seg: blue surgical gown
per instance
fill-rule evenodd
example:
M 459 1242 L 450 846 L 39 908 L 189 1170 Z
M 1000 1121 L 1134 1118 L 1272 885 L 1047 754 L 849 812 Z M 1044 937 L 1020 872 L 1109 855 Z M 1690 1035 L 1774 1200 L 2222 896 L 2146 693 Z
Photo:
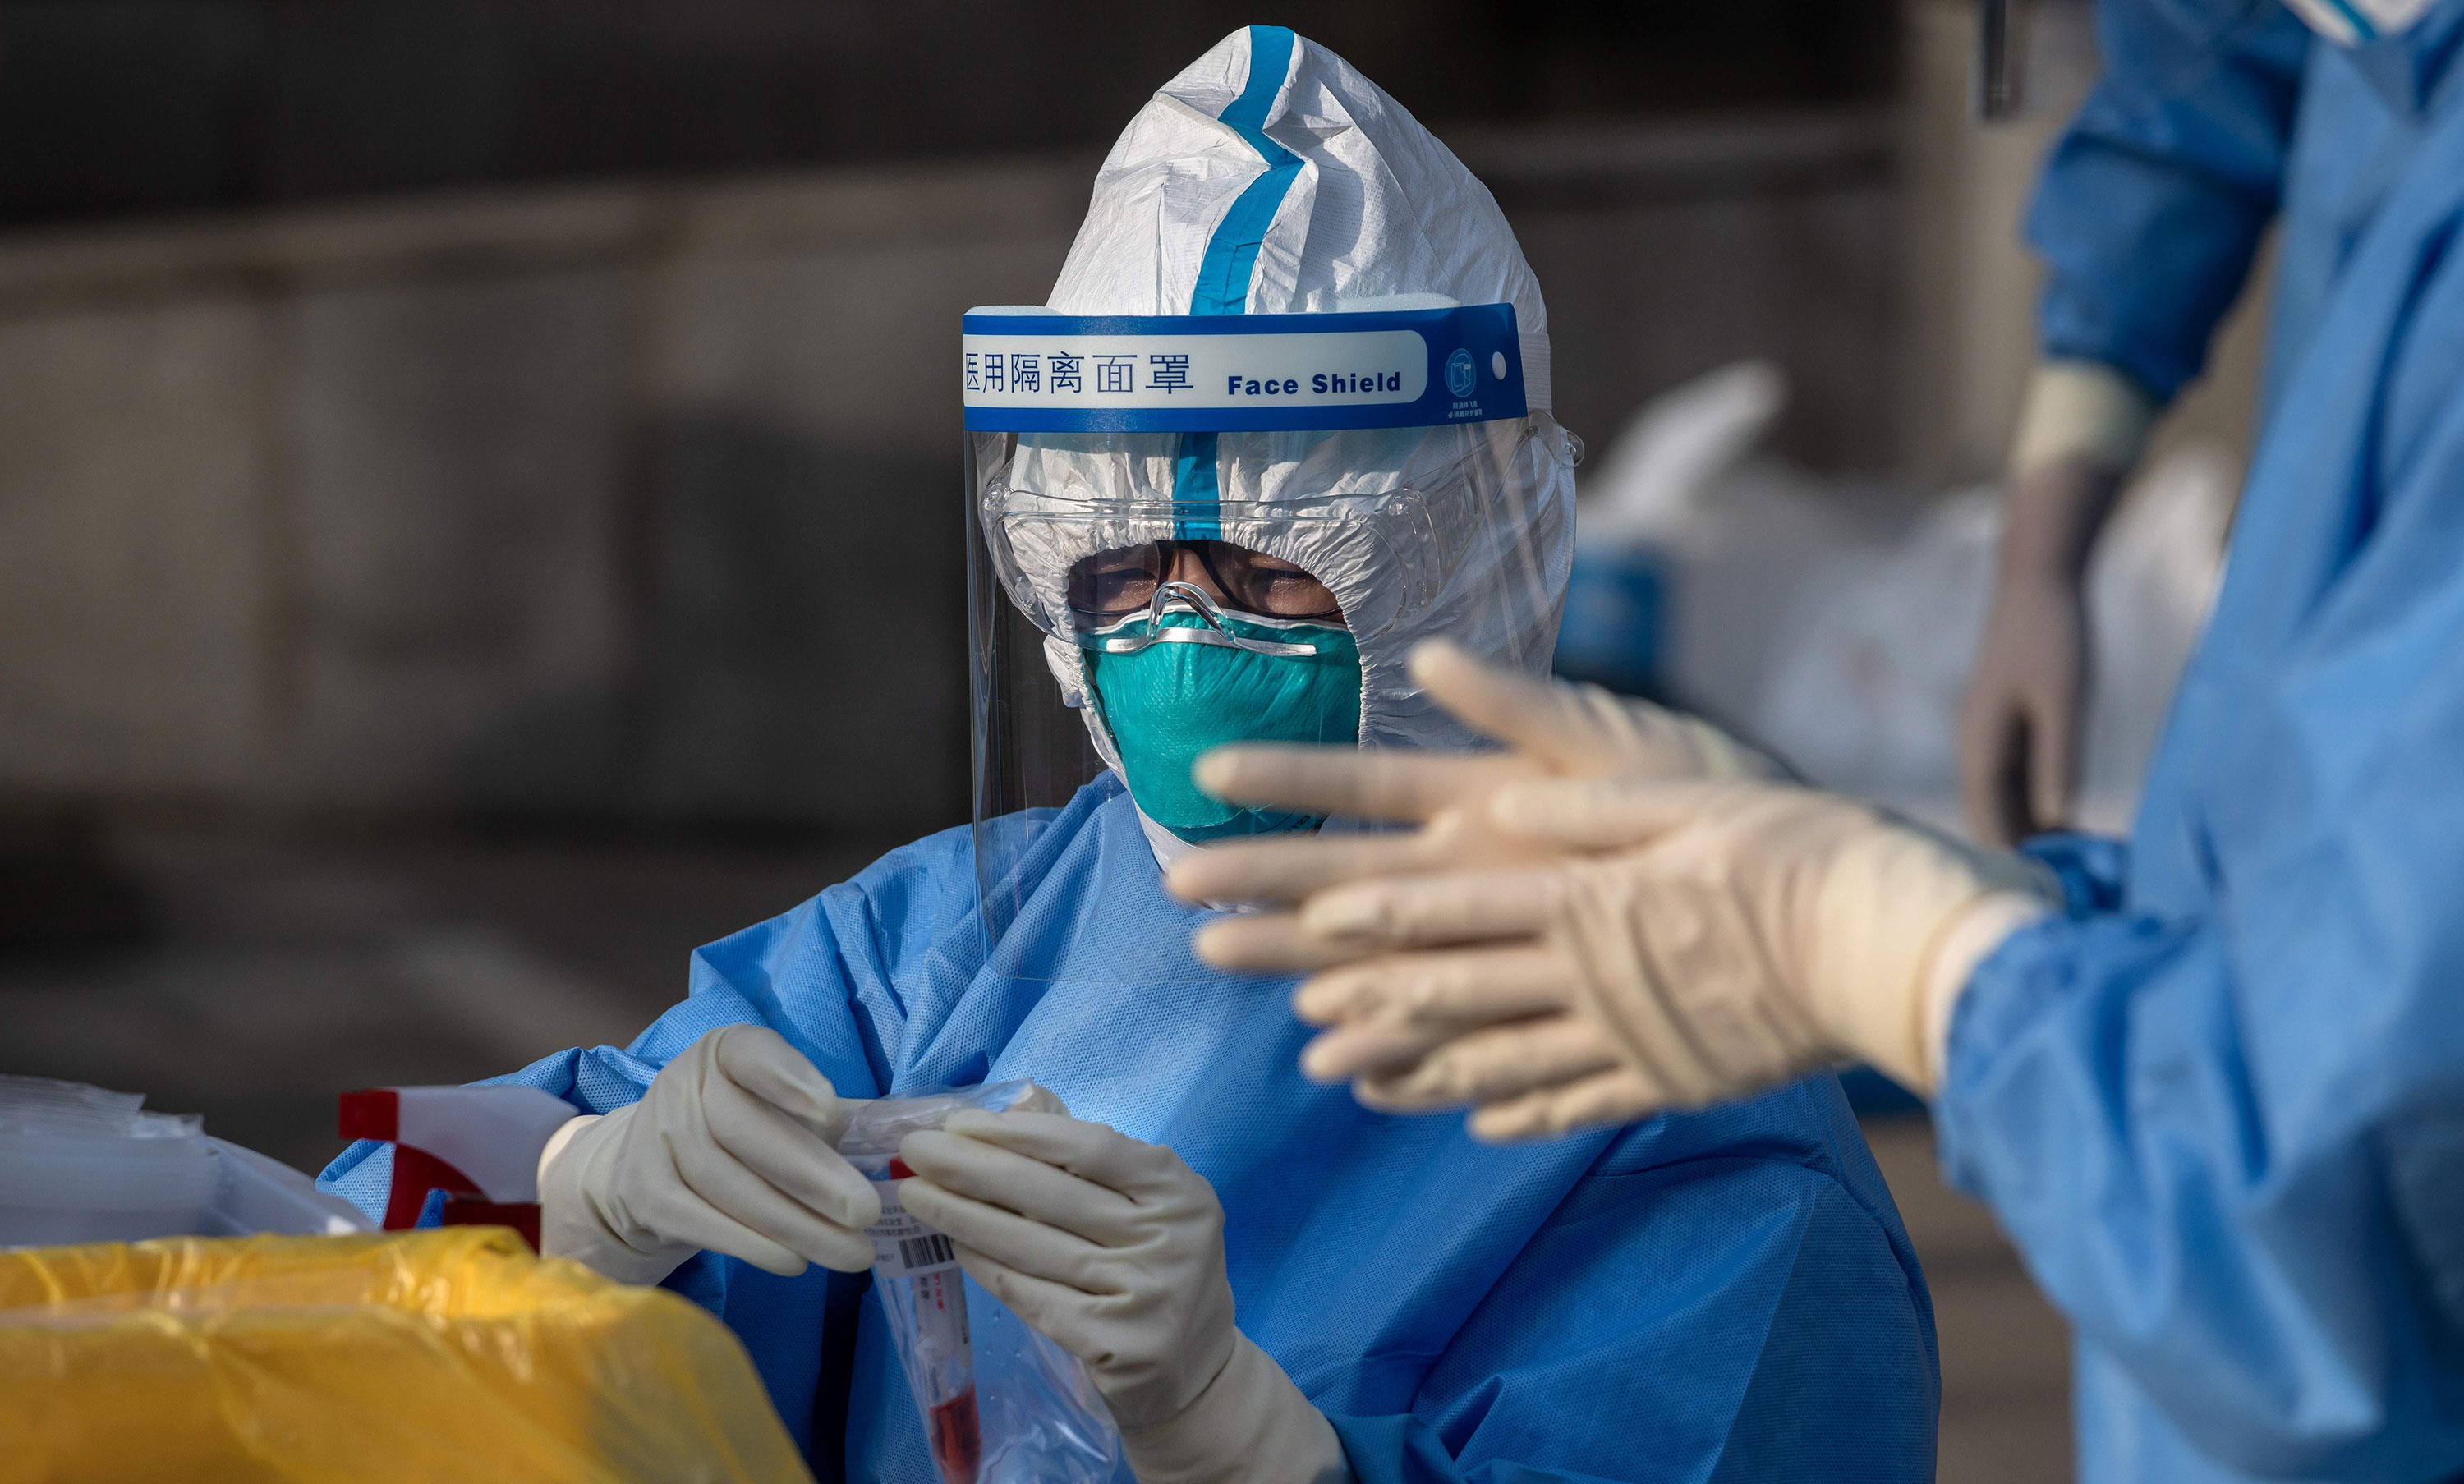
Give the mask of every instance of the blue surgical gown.
M 696 951 L 689 995 L 628 1048 L 566 1051 L 515 1075 L 594 1112 L 634 1102 L 663 1062 L 715 1026 L 756 1021 L 782 1033 L 847 1094 L 869 1095 L 1017 1077 L 1045 1083 L 1078 1115 L 1173 1148 L 1219 1192 L 1240 1325 L 1333 1421 L 1362 1481 L 1931 1479 L 1938 1382 L 1930 1306 L 1897 1213 L 1832 1078 L 1813 1078 L 1747 1103 L 1533 1146 L 1488 1148 L 1467 1139 L 1459 1118 L 1386 1118 L 1295 1071 L 1306 1031 L 1287 1011 L 1288 983 L 1233 978 L 1197 963 L 1188 945 L 1199 914 L 1170 900 L 1127 797 L 1108 774 L 1055 817 L 1015 869 L 1017 919 L 987 966 L 966 829 L 922 839 L 788 913 Z M 705 1253 L 669 1280 L 735 1327 L 821 1478 L 934 1484 L 925 1440 L 865 1278 L 812 1271 L 789 1280 Z M 361 1145 L 336 1162 L 325 1183 L 374 1209 L 390 1163 L 381 1146 Z
M 2020 932 L 1981 967 L 1956 1014 L 1937 1116 L 1947 1172 L 1992 1206 L 2043 1288 L 2075 1323 L 2080 1473 L 2088 1480 L 2426 1480 L 2464 1476 L 2464 69 L 2453 65 L 2464 5 L 2445 0 L 2406 36 L 2353 53 L 2317 40 L 2275 1 L 2110 0 L 2101 18 L 2110 70 L 2051 158 L 2030 228 L 2053 273 L 2042 325 L 2051 352 L 2106 361 L 2166 397 L 2192 374 L 2272 213 L 2282 238 L 2265 415 L 2215 613 L 2186 674 L 2129 841 L 2041 840 L 2070 888 L 2067 915 Z

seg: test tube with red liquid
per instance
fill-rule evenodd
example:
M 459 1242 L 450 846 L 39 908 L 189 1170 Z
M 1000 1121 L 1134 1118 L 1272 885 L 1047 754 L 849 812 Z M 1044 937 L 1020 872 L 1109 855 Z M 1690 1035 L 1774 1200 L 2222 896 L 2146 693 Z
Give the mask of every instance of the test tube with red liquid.
M 962 1274 L 955 1266 L 901 1279 L 911 1286 L 917 1324 L 915 1373 L 918 1400 L 925 1411 L 933 1455 L 945 1484 L 974 1484 L 980 1460 L 981 1443 Z
M 867 1169 L 882 1201 L 883 1219 L 870 1230 L 875 1248 L 875 1279 L 895 1326 L 913 1336 L 905 1355 L 910 1384 L 924 1415 L 933 1456 L 944 1484 L 975 1484 L 982 1451 L 963 1277 L 948 1236 L 924 1226 L 897 1203 L 895 1182 L 913 1172 L 893 1155 L 880 1169 Z

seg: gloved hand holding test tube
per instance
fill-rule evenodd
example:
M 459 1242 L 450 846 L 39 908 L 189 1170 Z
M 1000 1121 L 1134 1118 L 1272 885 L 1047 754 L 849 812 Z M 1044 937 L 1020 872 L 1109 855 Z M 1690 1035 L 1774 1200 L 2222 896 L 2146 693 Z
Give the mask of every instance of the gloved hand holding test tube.
M 897 1155 L 898 1145 L 910 1132 L 938 1127 L 950 1113 L 963 1107 L 1057 1109 L 1058 1100 L 1028 1082 L 1006 1082 L 953 1094 L 880 1101 L 860 1111 L 839 1142 L 839 1152 L 871 1183 L 881 1201 L 881 1220 L 868 1232 L 875 1248 L 874 1279 L 924 1424 L 936 1468 L 946 1484 L 974 1484 L 981 1466 L 982 1442 L 964 1282 L 952 1242 L 904 1210 L 897 1197 L 898 1183 L 914 1173 Z
M 999 1299 L 979 1290 L 973 1300 L 983 1307 L 971 1320 L 969 1293 L 957 1243 L 906 1209 L 898 1192 L 916 1173 L 899 1151 L 912 1135 L 938 1132 L 955 1113 L 1066 1113 L 1057 1097 L 1027 1081 L 1007 1081 L 958 1090 L 882 1100 L 864 1105 L 838 1143 L 838 1151 L 874 1186 L 883 1215 L 869 1233 L 875 1251 L 874 1282 L 941 1481 L 953 1484 L 1109 1484 L 1120 1467 L 1124 1442 L 1088 1373 L 1062 1346 L 1004 1310 Z M 988 1368 L 979 1379 L 974 1350 L 982 1331 Z

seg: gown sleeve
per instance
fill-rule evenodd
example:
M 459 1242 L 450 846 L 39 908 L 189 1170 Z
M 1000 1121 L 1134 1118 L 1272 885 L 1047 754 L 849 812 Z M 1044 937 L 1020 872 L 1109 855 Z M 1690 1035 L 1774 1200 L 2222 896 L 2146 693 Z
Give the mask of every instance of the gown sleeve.
M 2165 891 L 2129 893 L 2121 851 L 2054 848 L 2073 890 L 2068 914 L 2023 928 L 1982 964 L 1955 1012 L 1935 1121 L 1948 1178 L 1991 1205 L 2048 1297 L 2199 1447 L 2230 1466 L 2267 1475 L 2404 1481 L 2452 1477 L 2464 1456 L 2464 404 L 2454 404 L 2437 430 L 2387 465 L 2390 484 L 2336 571 L 2287 635 L 2253 638 L 2255 604 L 2229 600 L 2187 680 L 2174 725 L 2143 806 L 2137 870 L 2167 862 Z M 2282 563 L 2325 560 L 2306 542 L 2236 547 L 2236 575 L 2261 596 L 2297 587 Z M 2248 510 L 2244 519 L 2344 518 L 2335 513 Z
M 933 837 L 891 854 L 861 874 L 783 914 L 695 950 L 691 961 L 688 997 L 660 1016 L 626 1049 L 605 1046 L 562 1051 L 492 1081 L 534 1085 L 564 1099 L 583 1113 L 605 1113 L 640 1100 L 661 1066 L 703 1035 L 727 1024 L 759 1023 L 781 1033 L 847 1097 L 877 1097 L 889 1083 L 906 1011 L 895 980 L 907 954 L 939 939 L 969 899 L 946 889 L 953 870 L 969 868 L 954 840 Z M 815 1268 L 785 1279 L 731 1257 L 701 1252 L 678 1268 L 663 1283 L 713 1311 L 741 1339 L 791 1434 L 824 1479 L 836 1478 L 845 1455 L 846 1398 L 853 1363 L 857 1310 L 870 1278 Z M 383 1210 L 392 1162 L 389 1147 L 364 1140 L 343 1151 L 319 1183 L 373 1213 Z
M 1600 1480 L 1930 1480 L 1940 1386 L 1930 1307 L 1896 1218 L 1821 1152 L 1752 1125 L 1756 1105 L 1786 1099 L 1798 1129 L 1824 1124 L 1856 1134 L 1835 1082 L 1821 1077 L 1748 1104 L 1655 1121 L 1623 1134 L 1513 1258 L 1423 1377 L 1409 1412 L 1360 1417 L 1328 1409 L 1360 1484 L 1533 1484 Z
M 2161 405 L 2202 370 L 2213 331 L 2238 295 L 2262 234 L 2276 211 L 2311 33 L 2280 0 L 2107 0 L 2099 6 L 2098 32 L 2106 69 L 2049 154 L 2028 216 L 2026 236 L 2049 272 L 2039 310 L 2040 339 L 2047 358 L 2101 361 L 2132 379 Z

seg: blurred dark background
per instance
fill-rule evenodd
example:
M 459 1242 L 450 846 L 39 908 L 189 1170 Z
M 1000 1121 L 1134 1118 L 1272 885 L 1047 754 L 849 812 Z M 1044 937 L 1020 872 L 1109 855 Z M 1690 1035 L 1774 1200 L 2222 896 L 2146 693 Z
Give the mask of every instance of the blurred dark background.
M 878 843 L 959 820 L 965 805 L 956 406 L 939 373 L 966 305 L 1041 300 L 1069 242 L 1099 154 L 1153 88 L 1250 15 L 1238 8 L 637 0 L 24 0 L 0 4 L 0 782 L 47 807 L 391 828 L 507 824 Z M 1891 0 L 1549 6 L 1357 0 L 1290 16 L 1430 120 L 1497 192 L 1551 297 L 1560 416 L 1598 441 L 1648 394 L 1743 354 L 1772 357 L 1799 384 L 1786 446 L 1820 469 L 1885 469 L 1898 459 L 1896 94 L 1902 21 Z M 16 930 L 58 935 L 50 907 Z
M 572 1044 L 624 1040 L 682 993 L 692 948 L 793 906 L 906 839 L 965 822 L 968 753 L 957 414 L 948 372 L 966 306 L 1042 300 L 1071 239 L 1100 154 L 1151 91 L 1237 25 L 1276 20 L 1337 50 L 1435 129 L 1498 195 L 1548 295 L 1560 418 L 1600 450 L 1650 396 L 1747 356 L 1772 361 L 1793 388 L 1775 451 L 1819 482 L 1938 489 L 1992 468 L 2028 360 L 2028 269 L 2009 227 L 2051 119 L 1982 135 L 1967 120 L 1968 0 L 1732 0 L 1727 4 L 1334 0 L 1266 14 L 1221 5 L 690 0 L 0 0 L 0 1069 L 125 1087 L 307 1169 L 330 1157 L 336 1091 L 484 1077 Z M 1922 1122 L 1876 1132 L 1932 1273 L 1947 1357 L 1944 1478 L 2062 1478 L 2062 1335 L 1983 1220 L 1933 1185 Z
M 1733 0 L 1727 4 L 1334 0 L 1276 16 L 1226 3 L 856 3 L 829 0 L 20 0 L 0 6 L 0 221 L 22 222 L 280 204 L 418 188 L 605 178 L 665 177 L 1105 145 L 1153 88 L 1232 29 L 1261 19 L 1287 20 L 1353 61 L 1433 125 L 1728 111 L 1878 100 L 1888 91 L 1896 55 L 1890 0 Z

